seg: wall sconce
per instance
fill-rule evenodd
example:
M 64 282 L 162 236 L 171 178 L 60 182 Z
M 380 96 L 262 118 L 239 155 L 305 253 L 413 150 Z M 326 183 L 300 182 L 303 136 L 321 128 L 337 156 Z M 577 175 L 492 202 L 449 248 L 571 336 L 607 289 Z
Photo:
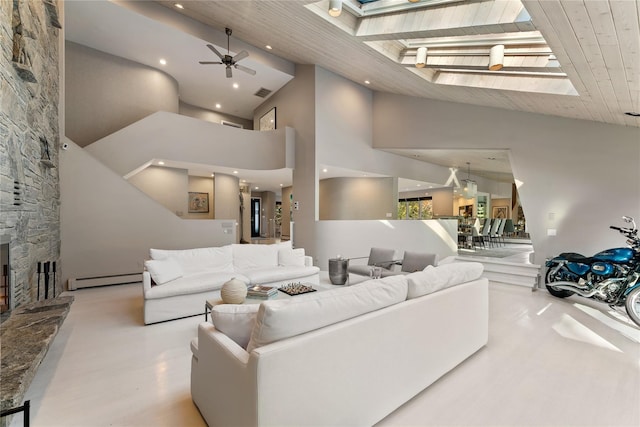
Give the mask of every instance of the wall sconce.
M 424 68 L 426 64 L 426 61 L 428 50 L 426 47 L 421 47 L 417 49 L 415 66 L 418 68 Z
M 499 70 L 503 68 L 504 58 L 504 45 L 494 45 L 490 50 L 489 70 L 495 71 Z
M 342 0 L 330 0 L 329 5 L 329 11 L 328 9 L 329 14 L 333 17 L 339 17 L 342 11 Z

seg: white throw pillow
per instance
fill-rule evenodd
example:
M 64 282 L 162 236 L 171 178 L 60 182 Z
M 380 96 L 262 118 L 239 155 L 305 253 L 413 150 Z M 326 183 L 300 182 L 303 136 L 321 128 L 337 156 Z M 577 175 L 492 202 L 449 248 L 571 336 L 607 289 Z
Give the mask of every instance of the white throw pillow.
M 305 252 L 304 248 L 290 249 L 292 248 L 283 248 L 278 251 L 278 266 L 305 266 Z
M 183 270 L 178 262 L 171 258 L 168 258 L 160 260 L 145 260 L 145 267 L 150 274 L 152 279 L 157 285 L 161 285 L 171 281 L 183 277 Z
M 483 264 L 476 262 L 457 262 L 436 266 L 438 267 L 428 266 L 422 271 L 409 274 L 406 276 L 408 281 L 408 299 L 416 298 L 425 295 L 453 286 L 478 279 L 483 274 Z
M 256 316 L 260 305 L 256 304 L 236 305 L 238 304 L 221 304 L 213 307 L 211 313 L 212 322 L 217 330 L 225 334 L 245 350 L 250 339 L 252 330 L 255 323 Z

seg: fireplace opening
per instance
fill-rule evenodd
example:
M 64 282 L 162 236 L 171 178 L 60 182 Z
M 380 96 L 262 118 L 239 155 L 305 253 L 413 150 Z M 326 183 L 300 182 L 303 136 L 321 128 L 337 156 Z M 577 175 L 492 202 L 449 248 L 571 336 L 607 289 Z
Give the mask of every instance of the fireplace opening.
M 6 236 L 0 236 L 0 261 L 2 277 L 0 283 L 0 319 L 5 320 L 8 316 L 12 304 L 11 297 L 11 279 L 10 256 L 9 252 L 10 248 L 10 239 Z

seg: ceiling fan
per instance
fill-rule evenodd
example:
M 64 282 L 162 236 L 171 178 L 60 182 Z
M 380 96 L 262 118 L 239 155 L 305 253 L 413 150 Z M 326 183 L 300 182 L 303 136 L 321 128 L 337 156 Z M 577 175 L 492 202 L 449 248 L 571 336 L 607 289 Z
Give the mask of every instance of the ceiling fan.
M 230 28 L 224 28 L 227 35 L 227 55 L 222 55 L 212 44 L 207 44 L 207 47 L 212 51 L 220 58 L 221 62 L 205 61 L 199 61 L 199 63 L 204 65 L 215 64 L 222 64 L 226 66 L 226 78 L 232 78 L 232 67 L 245 72 L 251 75 L 255 75 L 256 71 L 247 67 L 237 64 L 237 62 L 249 56 L 248 51 L 243 50 L 233 57 L 229 55 L 229 41 L 232 31 Z

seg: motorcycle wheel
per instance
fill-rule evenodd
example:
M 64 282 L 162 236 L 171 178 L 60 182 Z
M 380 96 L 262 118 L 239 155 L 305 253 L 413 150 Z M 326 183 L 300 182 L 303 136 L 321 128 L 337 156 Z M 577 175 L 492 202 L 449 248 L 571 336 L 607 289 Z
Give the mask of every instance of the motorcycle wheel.
M 555 297 L 561 298 L 565 298 L 573 295 L 573 292 L 566 290 L 556 289 L 548 284 L 556 280 L 551 274 L 551 269 L 549 269 L 545 276 L 545 281 L 546 287 L 549 293 Z
M 632 291 L 627 297 L 625 303 L 625 307 L 628 314 L 632 321 L 634 321 L 640 327 L 640 287 Z

